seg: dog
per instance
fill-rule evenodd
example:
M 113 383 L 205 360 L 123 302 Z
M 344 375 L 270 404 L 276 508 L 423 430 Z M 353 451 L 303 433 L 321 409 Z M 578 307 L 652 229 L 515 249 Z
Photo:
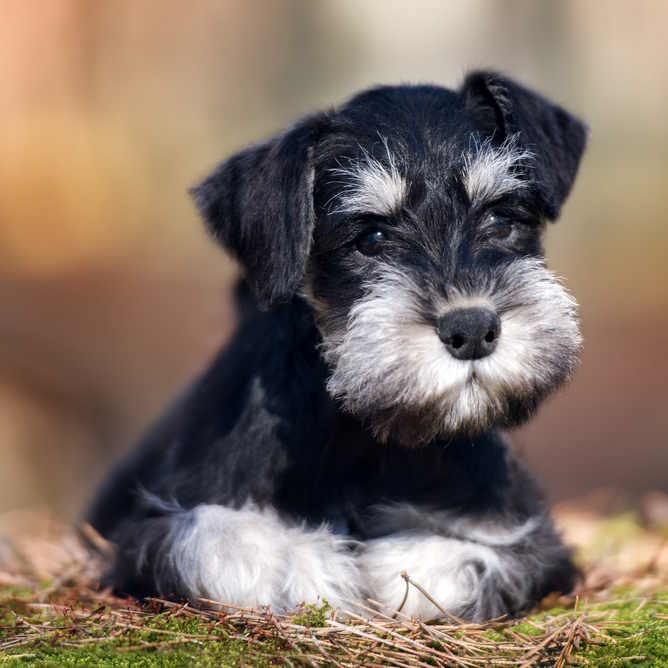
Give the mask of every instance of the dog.
M 338 108 L 305 117 L 280 135 L 231 156 L 191 192 L 210 233 L 240 262 L 245 275 L 236 292 L 241 320 L 234 338 L 105 483 L 89 513 L 90 523 L 117 547 L 108 580 L 119 593 L 292 610 L 302 603 L 323 603 L 342 609 L 369 599 L 382 609 L 427 619 L 448 613 L 475 621 L 524 612 L 550 592 L 569 592 L 577 575 L 570 553 L 553 525 L 546 502 L 521 462 L 512 454 L 502 431 L 528 420 L 544 398 L 572 377 L 581 345 L 575 301 L 545 265 L 541 239 L 548 222 L 556 220 L 576 176 L 586 142 L 586 125 L 562 108 L 498 72 L 475 71 L 455 90 L 429 85 L 382 86 L 363 91 Z M 429 594 L 408 586 L 402 572 Z

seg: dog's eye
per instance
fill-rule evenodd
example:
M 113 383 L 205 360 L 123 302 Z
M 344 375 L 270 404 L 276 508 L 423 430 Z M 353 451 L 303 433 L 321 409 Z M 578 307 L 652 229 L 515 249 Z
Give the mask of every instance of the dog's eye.
M 380 229 L 375 229 L 362 233 L 356 240 L 356 247 L 358 251 L 367 256 L 373 256 L 378 254 L 382 251 L 383 245 L 386 240 L 386 236 Z
M 489 231 L 490 236 L 496 239 L 507 239 L 512 234 L 514 227 L 513 222 L 509 219 L 495 213 L 488 213 L 486 221 L 486 226 Z

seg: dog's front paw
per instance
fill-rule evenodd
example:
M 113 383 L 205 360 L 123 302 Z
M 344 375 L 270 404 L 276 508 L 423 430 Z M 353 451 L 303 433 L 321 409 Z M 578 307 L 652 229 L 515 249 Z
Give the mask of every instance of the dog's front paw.
M 362 576 L 367 584 L 370 597 L 382 604 L 384 612 L 392 614 L 398 608 L 404 614 L 425 619 L 441 617 L 448 613 L 460 618 L 476 621 L 483 621 L 503 615 L 513 615 L 528 608 L 539 599 L 541 589 L 550 585 L 546 579 L 552 566 L 541 559 L 541 555 L 526 553 L 524 558 L 512 549 L 425 533 L 406 532 L 370 541 L 359 560 Z M 566 558 L 559 566 L 572 574 L 570 563 Z M 409 577 L 411 584 L 402 576 L 403 572 Z
M 192 600 L 209 599 L 218 602 L 250 607 L 267 605 L 278 611 L 295 609 L 301 603 L 322 603 L 325 599 L 333 608 L 342 606 L 345 600 L 357 597 L 359 576 L 353 555 L 346 541 L 336 537 L 325 527 L 309 530 L 302 527 L 286 525 L 274 511 L 248 505 L 238 510 L 217 505 L 201 505 L 192 510 L 174 515 L 172 529 L 161 560 L 170 571 L 168 580 L 180 583 L 180 595 Z

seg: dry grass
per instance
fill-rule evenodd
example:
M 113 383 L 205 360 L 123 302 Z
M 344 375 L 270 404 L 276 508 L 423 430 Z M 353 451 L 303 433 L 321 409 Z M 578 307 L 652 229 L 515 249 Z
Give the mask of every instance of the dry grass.
M 486 624 L 472 624 L 446 616 L 434 623 L 424 623 L 397 613 L 393 618 L 380 615 L 372 608 L 352 603 L 344 615 L 323 607 L 308 606 L 291 615 L 233 607 L 198 607 L 155 599 L 140 604 L 117 598 L 96 586 L 102 562 L 87 549 L 77 530 L 63 526 L 43 513 L 19 514 L 5 518 L 0 528 L 0 662 L 39 665 L 201 665 L 424 666 L 563 666 L 570 664 L 599 666 L 668 665 L 668 549 L 664 530 L 644 528 L 631 514 L 606 519 L 591 512 L 562 508 L 558 517 L 568 537 L 579 545 L 579 555 L 586 575 L 577 595 L 547 599 L 533 615 L 519 620 L 498 619 Z M 83 528 L 87 538 L 104 551 L 109 547 L 89 528 Z M 406 574 L 406 586 L 425 592 Z

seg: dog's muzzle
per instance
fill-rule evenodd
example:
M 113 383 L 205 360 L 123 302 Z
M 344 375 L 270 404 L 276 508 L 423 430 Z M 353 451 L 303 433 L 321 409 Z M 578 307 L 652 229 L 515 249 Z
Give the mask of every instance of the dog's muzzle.
M 501 320 L 494 311 L 484 308 L 459 308 L 451 311 L 439 318 L 437 325 L 438 334 L 451 356 L 459 360 L 475 360 L 483 358 L 489 355 L 496 349 L 501 328 Z

